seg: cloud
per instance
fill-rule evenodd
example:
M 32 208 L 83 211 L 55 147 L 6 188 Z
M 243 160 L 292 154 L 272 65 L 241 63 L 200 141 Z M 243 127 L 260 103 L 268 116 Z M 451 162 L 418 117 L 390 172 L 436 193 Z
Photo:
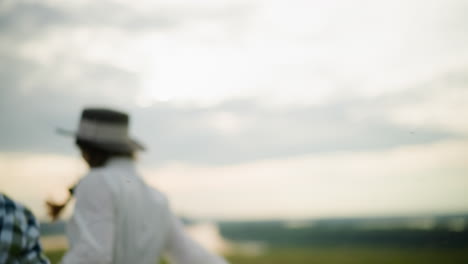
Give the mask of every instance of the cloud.
M 110 106 L 124 105 L 132 100 L 133 92 L 127 87 L 137 87 L 137 82 L 133 74 L 110 66 L 89 64 L 84 67 L 76 69 L 74 65 L 60 64 L 55 67 L 45 67 L 35 62 L 6 55 L 0 55 L 0 76 L 2 80 L 2 86 L 0 90 L 0 121 L 2 125 L 2 136 L 0 140 L 0 148 L 4 151 L 35 152 L 54 152 L 71 153 L 70 138 L 66 141 L 57 136 L 54 131 L 57 126 L 75 128 L 81 109 L 87 105 L 99 105 L 104 104 Z M 75 70 L 71 77 L 63 73 L 70 70 Z
M 407 126 L 398 126 L 376 117 L 362 119 L 355 116 L 359 113 L 366 115 L 367 108 L 361 109 L 358 102 L 351 104 L 338 104 L 319 107 L 295 107 L 287 108 L 263 107 L 253 100 L 233 101 L 210 107 L 187 106 L 183 107 L 167 103 L 148 108 L 126 107 L 133 114 L 132 130 L 136 136 L 148 145 L 149 150 L 144 159 L 149 163 L 164 163 L 172 161 L 182 161 L 191 163 L 214 164 L 233 164 L 273 158 L 285 158 L 312 153 L 326 153 L 344 151 L 357 151 L 383 149 L 390 149 L 398 146 L 428 143 L 457 136 L 447 132 Z M 60 139 L 52 132 L 55 126 L 62 125 L 74 128 L 83 102 L 74 102 L 64 96 L 51 93 L 42 97 L 32 95 L 29 100 L 23 96 L 9 101 L 17 106 L 10 105 L 14 116 L 4 114 L 0 116 L 3 123 L 8 124 L 0 141 L 3 151 L 22 151 L 72 153 L 71 140 Z M 58 98 L 57 102 L 52 102 L 47 98 Z M 28 107 L 18 107 L 20 104 L 28 104 Z
M 401 2 L 382 5 L 367 1 L 350 4 L 346 1 L 312 2 L 295 1 L 291 6 L 282 1 L 248 3 L 227 1 L 222 3 L 182 1 L 134 4 L 123 1 L 77 1 L 68 5 L 57 1 L 27 2 L 6 3 L 0 8 L 5 15 L 0 23 L 6 33 L 0 39 L 0 75 L 2 79 L 0 121 L 6 124 L 0 144 L 5 151 L 21 151 L 73 153 L 68 141 L 60 140 L 52 133 L 56 125 L 75 128 L 80 109 L 87 105 L 107 105 L 130 111 L 135 119 L 133 131 L 149 145 L 148 162 L 164 163 L 176 160 L 207 164 L 232 164 L 272 158 L 284 158 L 312 153 L 389 149 L 403 145 L 424 144 L 461 136 L 466 130 L 466 122 L 455 113 L 464 111 L 463 101 L 466 96 L 465 73 L 455 55 L 463 56 L 468 38 L 454 34 L 464 27 L 458 8 L 466 5 L 458 1 L 431 3 L 413 2 L 408 11 Z M 440 14 L 438 10 L 454 13 L 454 17 Z M 414 21 L 415 10 L 419 10 L 420 20 Z M 149 107 L 140 110 L 137 101 Z M 168 20 L 171 26 L 157 23 Z M 443 90 L 450 86 L 450 96 Z M 26 37 L 15 38 L 17 33 Z M 349 12 L 344 7 L 354 8 Z M 454 77 L 445 77 L 445 72 Z M 453 43 L 454 49 L 447 48 Z
M 399 146 L 424 144 L 463 136 L 465 130 L 453 129 L 466 127 L 466 123 L 456 112 L 463 109 L 465 95 L 465 72 L 461 68 L 458 73 L 436 77 L 421 88 L 414 88 L 375 98 L 348 97 L 319 105 L 276 105 L 266 104 L 259 98 L 227 100 L 213 105 L 182 104 L 170 102 L 159 102 L 149 108 L 140 108 L 133 102 L 138 93 L 132 87 L 138 87 L 138 77 L 133 73 L 107 65 L 79 63 L 86 67 L 77 67 L 71 62 L 66 61 L 46 67 L 36 62 L 4 55 L 1 62 L 4 84 L 0 120 L 5 126 L 0 144 L 3 151 L 60 153 L 74 154 L 72 140 L 60 138 L 53 132 L 57 126 L 75 128 L 82 107 L 92 105 L 106 105 L 129 111 L 133 117 L 132 130 L 137 137 L 147 144 L 149 151 L 145 156 L 144 162 L 162 164 L 173 161 L 204 164 L 233 164 L 267 159 L 295 157 L 312 153 L 330 153 L 344 151 L 361 151 L 391 149 Z M 427 117 L 432 111 L 438 112 L 436 119 Z M 455 98 L 459 104 L 453 104 Z M 433 107 L 434 102 L 440 106 Z
M 387 118 L 396 124 L 418 128 L 423 128 L 432 130 L 445 131 L 461 135 L 468 135 L 468 121 L 461 117 L 461 113 L 467 113 L 468 109 L 465 102 L 468 98 L 468 76 L 466 73 L 468 68 L 465 64 L 449 71 L 433 75 L 431 79 L 425 82 L 420 83 L 417 87 L 395 99 L 392 103 L 388 105 L 387 114 Z M 391 97 L 386 100 L 391 101 Z
M 405 146 L 383 151 L 344 152 L 325 154 L 314 154 L 286 159 L 274 159 L 228 166 L 208 166 L 174 163 L 158 168 L 147 167 L 145 171 L 148 181 L 168 193 L 174 207 L 180 212 L 188 215 L 202 217 L 241 218 L 288 218 L 354 216 L 378 216 L 432 214 L 467 211 L 465 194 L 468 186 L 464 176 L 467 169 L 467 156 L 463 154 L 467 144 L 466 138 L 461 140 L 452 140 L 417 146 Z
M 44 29 L 54 25 L 60 24 L 61 25 L 70 23 L 70 19 L 67 14 L 48 5 L 42 3 L 36 2 L 29 3 L 24 1 L 18 1 L 14 3 L 6 1 L 3 5 L 0 5 L 0 30 L 4 33 L 2 38 L 9 37 L 17 37 L 30 38 L 33 36 L 37 37 L 38 36 L 45 31 Z
M 223 6 L 218 3 L 205 4 L 198 2 L 175 3 L 158 1 L 155 5 L 152 1 L 142 1 L 137 5 L 132 2 L 105 0 L 106 1 L 68 1 L 68 3 L 60 1 L 21 1 L 6 1 L 0 7 L 0 29 L 6 34 L 2 38 L 13 38 L 23 41 L 39 38 L 50 31 L 59 28 L 65 28 L 69 30 L 86 27 L 92 29 L 113 28 L 131 33 L 154 31 L 162 31 L 200 20 L 209 21 L 224 21 L 241 16 L 246 16 L 249 11 L 249 6 L 246 1 L 226 1 Z
M 3 23 L 5 33 L 1 37 L 0 48 L 45 65 L 60 64 L 65 61 L 79 69 L 89 64 L 103 64 L 135 73 L 139 79 L 139 90 L 148 90 L 139 97 L 152 97 L 141 101 L 146 104 L 158 99 L 190 99 L 217 102 L 235 95 L 268 97 L 272 101 L 283 103 L 322 104 L 344 94 L 374 97 L 407 89 L 431 76 L 447 69 L 468 56 L 467 49 L 468 38 L 459 33 L 467 30 L 462 11 L 467 7 L 465 1 L 414 1 L 408 4 L 404 1 L 382 2 L 358 1 L 288 1 L 263 1 L 165 1 L 161 2 L 141 1 L 137 4 L 125 1 L 71 1 L 11 2 L 3 8 L 5 15 Z M 25 37 L 14 39 L 16 33 Z
M 258 105 L 254 101 L 249 104 L 241 101 L 222 104 L 211 108 L 174 108 L 166 109 L 162 107 L 138 111 L 139 122 L 135 124 L 135 131 L 149 144 L 151 160 L 180 160 L 190 162 L 224 164 L 245 162 L 264 159 L 296 156 L 312 153 L 323 153 L 343 151 L 359 151 L 377 149 L 387 149 L 410 144 L 424 144 L 455 136 L 449 133 L 420 129 L 415 131 L 413 127 L 397 126 L 377 118 L 356 119 L 352 114 L 366 109 L 361 109 L 358 102 L 347 104 L 337 104 L 318 107 L 265 108 Z M 249 106 L 243 109 L 237 109 L 236 104 Z

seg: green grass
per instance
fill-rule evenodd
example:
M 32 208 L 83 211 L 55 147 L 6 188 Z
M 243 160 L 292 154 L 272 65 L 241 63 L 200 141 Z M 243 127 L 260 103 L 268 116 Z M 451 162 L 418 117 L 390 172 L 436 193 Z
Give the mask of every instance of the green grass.
M 383 264 L 401 264 L 405 263 L 412 264 L 438 264 L 442 263 L 453 264 L 464 264 L 468 263 L 468 250 L 420 249 L 410 249 L 358 248 L 312 248 L 308 249 L 281 249 L 270 251 L 264 255 L 255 257 L 239 256 L 233 256 L 229 258 L 232 264 L 281 264 L 285 263 L 290 264 L 365 264 L 372 264 L 376 263 Z
M 433 264 L 464 264 L 468 263 L 468 249 L 406 249 L 384 248 L 351 248 L 307 248 L 301 249 L 297 248 L 291 249 L 280 249 L 270 250 L 259 256 L 234 255 L 226 257 L 231 264 L 333 264 Z M 52 263 L 58 263 L 64 251 L 46 252 Z
M 51 262 L 51 264 L 59 263 L 62 257 L 65 252 L 63 251 L 47 251 L 45 252 L 47 256 Z

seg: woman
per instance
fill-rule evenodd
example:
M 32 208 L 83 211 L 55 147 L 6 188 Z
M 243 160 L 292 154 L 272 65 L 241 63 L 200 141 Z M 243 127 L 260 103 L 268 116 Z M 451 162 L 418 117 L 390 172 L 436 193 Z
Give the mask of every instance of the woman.
M 136 151 L 144 150 L 142 145 L 128 137 L 128 127 L 129 119 L 127 114 L 112 110 L 91 108 L 83 110 L 76 138 L 76 143 L 80 150 L 83 158 L 90 168 L 89 172 L 71 192 L 76 196 L 76 205 L 71 219 L 67 225 L 67 234 L 71 247 L 62 260 L 63 264 L 82 263 L 107 263 L 120 264 L 137 263 L 142 264 L 149 263 L 153 264 L 164 252 L 170 263 L 179 264 L 226 264 L 225 260 L 208 252 L 188 237 L 184 231 L 180 222 L 173 214 L 166 198 L 162 193 L 146 184 L 137 171 L 134 163 Z M 57 217 L 62 207 L 49 204 L 53 216 Z

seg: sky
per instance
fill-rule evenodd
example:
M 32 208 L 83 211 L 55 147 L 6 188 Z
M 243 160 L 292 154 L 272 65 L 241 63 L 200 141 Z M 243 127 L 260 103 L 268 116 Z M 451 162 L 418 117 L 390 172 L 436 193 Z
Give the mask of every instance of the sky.
M 45 218 L 44 199 L 64 199 L 67 187 L 85 175 L 86 169 L 71 138 L 61 137 L 55 133 L 57 127 L 76 129 L 82 108 L 89 106 L 105 106 L 128 112 L 131 116 L 131 133 L 149 148 L 137 158 L 145 181 L 166 193 L 178 215 L 208 219 L 277 219 L 444 214 L 468 212 L 468 120 L 464 114 L 468 112 L 468 3 L 463 0 L 395 0 L 391 1 L 349 0 L 308 1 L 292 0 L 162 0 L 158 1 L 96 0 L 2 0 L 0 6 L 0 190 L 30 207 L 39 218 Z

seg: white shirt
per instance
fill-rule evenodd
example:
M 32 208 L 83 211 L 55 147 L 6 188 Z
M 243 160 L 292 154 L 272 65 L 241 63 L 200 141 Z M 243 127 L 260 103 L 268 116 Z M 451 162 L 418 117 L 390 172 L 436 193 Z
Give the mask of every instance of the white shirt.
M 154 264 L 164 254 L 171 264 L 228 264 L 225 260 L 218 256 L 211 254 L 186 235 L 180 222 L 173 214 L 164 195 L 144 182 L 137 172 L 133 160 L 125 158 L 113 158 L 104 167 L 91 170 L 81 181 L 75 191 L 76 201 L 73 215 L 67 226 L 67 235 L 69 240 L 70 248 L 62 260 L 62 264 L 111 264 Z

